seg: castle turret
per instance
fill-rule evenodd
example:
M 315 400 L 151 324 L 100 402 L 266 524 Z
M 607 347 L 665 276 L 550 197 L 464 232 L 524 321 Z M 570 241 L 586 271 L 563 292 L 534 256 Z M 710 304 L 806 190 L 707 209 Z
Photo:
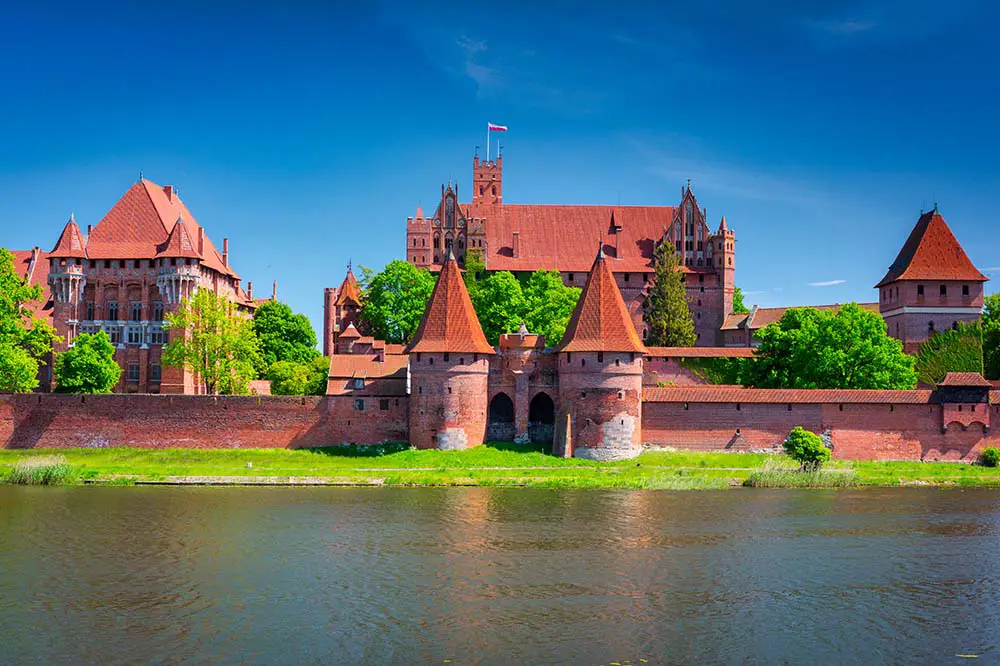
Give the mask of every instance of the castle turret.
M 487 341 L 478 320 L 453 253 L 449 252 L 418 328 L 406 350 L 409 355 L 411 393 L 409 403 L 410 443 L 419 448 L 462 449 L 483 444 L 486 435 L 488 386 L 488 357 L 495 352 Z
M 357 323 L 361 307 L 361 288 L 352 270 L 352 266 L 348 264 L 347 273 L 339 288 L 335 289 L 327 288 L 324 292 L 324 355 L 339 353 L 338 337 L 352 324 Z
M 48 279 L 53 301 L 53 320 L 56 324 L 57 333 L 63 337 L 63 348 L 71 345 L 78 331 L 80 316 L 80 306 L 86 284 L 85 269 L 87 254 L 84 240 L 72 213 L 50 255 L 50 266 Z
M 559 348 L 559 392 L 561 409 L 556 424 L 555 452 L 563 455 L 602 460 L 626 459 L 638 455 L 642 449 L 641 414 L 643 356 L 647 351 L 636 330 L 602 249 L 598 253 Z
M 733 313 L 733 299 L 735 287 L 735 233 L 729 229 L 725 216 L 722 216 L 718 230 L 709 240 L 710 249 L 712 253 L 709 260 L 714 266 L 718 275 L 723 297 L 723 307 L 720 313 L 721 319 L 717 324 L 713 323 L 718 331 L 726 316 Z
M 166 241 L 154 256 L 157 278 L 157 286 L 166 304 L 176 306 L 183 299 L 191 296 L 197 288 L 200 276 L 201 253 L 203 244 L 202 231 L 199 227 L 199 244 L 195 244 L 182 217 L 179 216 Z
M 474 158 L 473 169 L 473 206 L 488 206 L 501 204 L 503 200 L 502 191 L 502 157 L 497 157 L 495 161 L 480 160 L 477 154 Z

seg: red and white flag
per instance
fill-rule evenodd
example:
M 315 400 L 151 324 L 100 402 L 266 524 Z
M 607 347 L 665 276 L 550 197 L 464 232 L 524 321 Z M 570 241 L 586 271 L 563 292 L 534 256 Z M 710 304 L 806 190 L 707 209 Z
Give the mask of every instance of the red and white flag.
M 488 122 L 488 130 L 491 131 L 505 132 L 508 130 L 507 126 L 497 125 Z

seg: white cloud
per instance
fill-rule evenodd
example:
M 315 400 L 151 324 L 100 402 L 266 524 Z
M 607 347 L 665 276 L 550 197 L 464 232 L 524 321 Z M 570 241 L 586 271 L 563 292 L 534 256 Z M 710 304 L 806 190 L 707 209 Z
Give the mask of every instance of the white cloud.
M 873 21 L 856 19 L 849 19 L 845 20 L 807 21 L 806 26 L 832 35 L 841 36 L 850 36 L 868 32 L 876 28 L 877 24 Z
M 991 274 L 989 273 L 993 273 L 1000 272 L 1000 266 L 996 267 L 992 267 L 984 268 L 980 269 L 981 272 Z
M 814 287 L 825 287 L 838 285 L 846 283 L 847 281 L 843 279 L 837 279 L 833 280 L 809 283 L 809 286 Z

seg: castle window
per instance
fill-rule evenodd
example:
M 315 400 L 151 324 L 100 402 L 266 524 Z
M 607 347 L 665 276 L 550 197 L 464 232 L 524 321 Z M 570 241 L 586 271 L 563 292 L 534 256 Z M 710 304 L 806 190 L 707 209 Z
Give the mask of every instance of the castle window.
M 480 196 L 482 196 L 484 193 L 484 186 L 480 186 L 479 191 Z
M 153 313 L 152 320 L 157 321 L 163 320 L 163 305 L 162 301 L 154 301 L 152 304 L 152 311 Z
M 137 326 L 129 326 L 127 329 L 127 344 L 142 344 L 142 331 L 141 327 Z
M 681 241 L 679 240 L 675 241 L 676 251 L 680 252 L 682 248 L 681 247 Z
M 728 260 L 728 266 L 732 266 L 732 257 L 729 257 Z
M 107 307 L 108 314 L 107 318 L 110 320 L 118 320 L 118 304 L 115 300 L 108 303 L 108 309 Z
M 141 314 L 142 306 L 141 302 L 130 302 L 130 320 L 134 322 L 141 321 Z
M 643 273 L 642 277 L 643 279 L 643 283 L 647 283 L 648 281 L 648 274 L 644 273 Z
M 617 395 L 617 399 L 619 400 L 623 400 L 624 399 L 624 395 L 623 391 L 618 391 Z
M 630 274 L 628 273 L 624 273 L 624 282 L 629 282 L 630 280 Z
M 736 403 L 736 409 L 737 411 L 741 411 L 741 403 Z
M 701 299 L 698 299 L 697 302 L 697 306 L 701 307 L 702 306 L 702 302 Z
M 616 359 L 615 362 L 616 367 L 620 367 L 620 359 Z
M 917 295 L 919 296 L 923 296 L 924 294 L 924 285 L 918 285 L 917 288 Z
M 417 245 L 417 240 L 415 237 L 413 240 L 413 247 L 416 247 Z
M 586 398 L 586 392 L 581 392 L 581 398 Z
M 86 320 L 94 320 L 95 306 L 93 301 L 88 301 L 86 304 Z
M 176 266 L 177 264 L 177 259 L 175 258 L 171 258 L 170 263 L 171 266 Z
M 461 357 L 459 360 L 459 365 L 464 365 L 464 357 Z
M 599 363 L 603 362 L 604 358 L 603 357 L 603 352 L 598 352 L 597 355 L 597 360 Z
M 121 329 L 117 327 L 112 327 L 107 330 L 111 343 L 115 345 L 119 344 L 121 340 Z
M 792 405 L 790 404 L 787 405 L 787 410 L 790 411 L 792 411 Z
M 429 356 L 429 365 L 433 365 L 434 363 L 434 359 L 432 355 L 430 358 Z
M 567 364 L 570 364 L 571 362 L 571 355 L 572 354 L 568 353 L 566 355 Z
M 581 358 L 581 367 L 585 367 L 586 365 L 586 358 Z
M 356 390 L 360 390 L 365 388 L 365 378 L 354 378 L 352 382 L 352 388 Z
M 494 184 L 492 187 L 492 193 L 495 197 L 497 193 L 496 187 Z
M 958 330 L 959 326 L 958 322 L 957 321 L 953 321 L 952 329 L 954 330 Z
M 389 399 L 380 399 L 379 404 L 379 409 L 382 411 L 388 411 L 390 406 L 389 403 Z
M 962 295 L 967 297 L 971 294 L 970 293 L 969 285 L 963 285 L 962 288 Z
M 443 360 L 447 362 L 448 361 L 450 360 L 450 356 L 449 352 L 444 352 L 443 356 Z
M 421 387 L 418 387 L 418 394 L 422 395 L 423 393 L 423 386 L 419 386 Z
M 150 367 L 149 380 L 155 382 L 159 382 L 161 379 L 161 366 L 158 364 L 151 364 Z
M 704 283 L 704 275 L 699 275 L 699 283 Z
M 572 283 L 573 281 L 574 283 L 574 275 L 573 273 L 569 273 L 568 276 L 568 281 Z
M 448 394 L 452 394 L 452 387 L 450 386 L 448 386 L 447 389 Z
M 942 296 L 946 296 L 947 294 L 947 286 L 945 285 L 940 285 L 940 295 Z
M 702 241 L 698 241 L 697 244 L 697 250 L 699 251 L 703 251 L 703 243 Z
M 138 363 L 128 363 L 128 380 L 131 382 L 139 382 L 139 367 Z
M 164 330 L 160 327 L 156 326 L 150 328 L 150 344 L 164 344 L 166 341 L 166 336 Z
M 362 399 L 356 399 L 354 402 L 354 406 L 355 410 L 360 411 L 365 411 L 365 401 Z
M 928 322 L 928 331 L 932 333 L 935 331 L 935 326 L 933 321 Z

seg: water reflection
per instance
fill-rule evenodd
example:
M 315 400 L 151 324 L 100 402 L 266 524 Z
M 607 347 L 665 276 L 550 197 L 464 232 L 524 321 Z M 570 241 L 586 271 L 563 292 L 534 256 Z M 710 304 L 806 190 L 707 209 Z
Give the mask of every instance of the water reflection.
M 291 663 L 577 663 L 705 661 L 715 663 L 834 663 L 948 661 L 961 652 L 998 659 L 1000 495 L 990 491 L 888 490 L 801 492 L 731 491 L 676 493 L 467 489 L 1 488 L 0 493 L 0 640 L 8 663 L 192 661 Z

